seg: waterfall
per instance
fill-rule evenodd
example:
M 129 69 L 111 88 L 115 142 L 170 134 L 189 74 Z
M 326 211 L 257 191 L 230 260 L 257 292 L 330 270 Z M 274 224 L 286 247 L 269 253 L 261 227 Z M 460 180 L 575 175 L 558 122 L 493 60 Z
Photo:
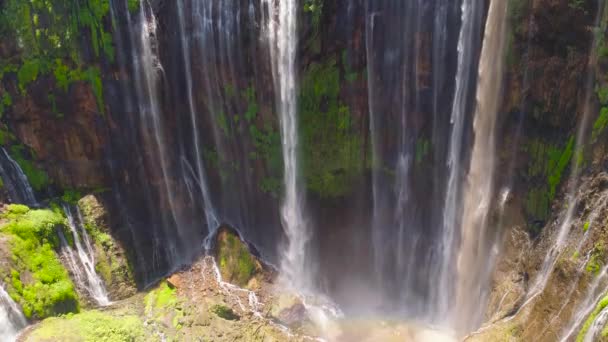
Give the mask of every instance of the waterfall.
M 304 216 L 302 198 L 302 190 L 299 183 L 298 152 L 296 69 L 295 63 L 297 48 L 297 24 L 298 2 L 294 0 L 283 0 L 275 2 L 271 0 L 262 0 L 268 7 L 267 30 L 270 52 L 273 63 L 273 73 L 277 103 L 277 110 L 280 116 L 280 127 L 282 142 L 282 150 L 284 165 L 284 181 L 285 191 L 281 210 L 282 222 L 288 241 L 281 263 L 281 269 L 289 282 L 299 288 L 305 288 L 310 285 L 306 279 L 311 279 L 312 275 L 306 268 L 306 250 L 310 235 Z
M 172 187 L 169 183 L 170 179 L 170 171 L 165 149 L 166 144 L 161 116 L 162 114 L 159 98 L 160 94 L 158 86 L 160 76 L 163 72 L 163 67 L 157 55 L 157 47 L 156 35 L 157 23 L 151 6 L 147 0 L 140 0 L 139 29 L 139 53 L 134 53 L 138 58 L 133 60 L 135 75 L 135 85 L 139 108 L 139 112 L 143 127 L 147 131 L 143 134 L 149 139 L 148 143 L 152 146 L 157 155 L 162 181 L 162 188 L 171 213 L 171 220 L 162 223 L 167 237 L 177 232 L 179 242 L 187 238 L 182 236 L 181 225 L 179 224 L 175 201 L 176 197 Z M 169 244 L 169 257 L 175 264 L 184 251 L 177 246 L 173 239 L 166 239 Z M 175 230 L 170 230 L 170 226 L 174 226 Z
M 0 176 L 9 195 L 10 200 L 14 203 L 18 203 L 25 204 L 29 206 L 36 206 L 37 202 L 32 188 L 28 181 L 27 177 L 17 162 L 13 160 L 4 148 L 0 148 Z
M 186 80 L 188 107 L 191 123 L 193 137 L 194 151 L 196 163 L 196 180 L 198 184 L 203 202 L 208 231 L 208 235 L 204 243 L 207 250 L 211 249 L 211 238 L 219 226 L 219 223 L 211 199 L 207 183 L 205 168 L 203 161 L 197 119 L 197 113 L 195 110 L 193 95 L 193 87 L 191 66 L 190 49 L 189 39 L 186 34 L 184 19 L 184 8 L 182 0 L 177 0 L 177 7 L 179 26 L 179 31 L 181 39 L 182 54 L 184 61 L 184 73 Z
M 596 341 L 600 334 L 603 329 L 608 321 L 608 308 L 604 308 L 595 318 L 591 325 L 587 331 L 584 337 L 583 342 L 591 342 Z
M 469 90 L 472 78 L 475 55 L 474 45 L 480 29 L 482 2 L 474 0 L 463 0 L 461 7 L 461 27 L 458 42 L 458 62 L 456 78 L 455 94 L 453 100 L 450 120 L 452 127 L 449 144 L 447 165 L 449 170 L 443 215 L 443 233 L 441 239 L 442 249 L 442 258 L 440 262 L 436 297 L 438 302 L 438 311 L 443 317 L 447 314 L 450 298 L 449 291 L 453 277 L 452 267 L 455 254 L 456 240 L 460 219 L 462 213 L 461 192 L 463 162 L 462 149 Z
M 493 201 L 493 184 L 495 144 L 495 126 L 502 98 L 503 74 L 505 51 L 505 41 L 507 26 L 507 15 L 508 1 L 492 0 L 489 9 L 479 67 L 479 78 L 477 92 L 477 106 L 473 126 L 475 136 L 464 199 L 464 210 L 462 224 L 461 243 L 457 258 L 457 284 L 455 318 L 455 327 L 459 332 L 465 333 L 479 324 L 483 316 L 483 304 L 487 295 L 487 282 L 493 266 L 488 260 L 495 237 L 488 224 L 489 214 Z
M 64 205 L 64 211 L 67 217 L 68 223 L 76 250 L 76 255 L 68 244 L 62 232 L 60 232 L 60 238 L 62 241 L 63 247 L 66 251 L 69 266 L 72 272 L 75 276 L 76 281 L 90 296 L 98 305 L 105 306 L 110 304 L 106 289 L 102 280 L 97 273 L 95 269 L 96 264 L 94 259 L 95 253 L 91 243 L 91 240 L 83 224 L 83 219 L 81 215 L 80 210 L 76 207 L 77 219 L 75 218 L 69 205 Z
M 12 299 L 5 290 L 3 286 L 0 286 L 0 342 L 11 342 L 15 341 L 19 331 L 27 326 L 27 321 L 17 304 Z

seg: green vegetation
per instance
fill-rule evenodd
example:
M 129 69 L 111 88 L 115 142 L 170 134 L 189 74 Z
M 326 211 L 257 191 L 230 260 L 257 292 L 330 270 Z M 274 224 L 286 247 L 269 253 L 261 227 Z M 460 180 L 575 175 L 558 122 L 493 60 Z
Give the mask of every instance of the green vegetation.
M 249 126 L 249 132 L 254 148 L 249 154 L 249 159 L 253 161 L 261 160 L 265 167 L 265 177 L 258 182 L 261 191 L 271 195 L 276 198 L 280 195 L 282 183 L 283 164 L 280 133 L 268 121 L 262 128 L 258 128 L 255 123 L 258 117 L 260 108 L 257 102 L 257 97 L 255 88 L 251 84 L 241 95 L 243 100 L 247 103 L 247 107 L 246 111 L 243 115 L 245 121 Z
M 73 204 L 77 204 L 78 200 L 82 197 L 80 193 L 76 190 L 72 189 L 65 189 L 63 195 L 61 196 L 61 200 L 66 203 Z
M 304 13 L 310 13 L 312 17 L 312 24 L 314 28 L 316 33 L 318 33 L 320 29 L 320 26 L 323 8 L 323 0 L 304 0 Z
M 217 255 L 219 262 L 219 267 L 223 278 L 229 282 L 241 286 L 246 286 L 251 278 L 256 274 L 256 262 L 245 244 L 241 241 L 239 237 L 229 232 L 225 232 L 218 238 Z
M 568 6 L 572 9 L 579 10 L 583 10 L 584 8 L 584 0 L 569 0 Z
M 348 194 L 352 187 L 352 183 L 361 176 L 364 169 L 363 159 L 361 155 L 362 147 L 361 137 L 353 130 L 353 120 L 348 107 L 340 101 L 340 71 L 336 64 L 336 60 L 332 59 L 322 64 L 313 63 L 308 68 L 302 80 L 299 98 L 300 130 L 303 172 L 308 189 L 312 191 L 321 197 L 330 198 L 340 197 Z
M 518 65 L 519 61 L 521 57 L 516 49 L 515 43 L 516 41 L 516 37 L 520 37 L 525 34 L 524 30 L 527 16 L 529 12 L 530 2 L 527 0 L 510 0 L 508 8 L 508 20 L 511 28 L 513 29 L 508 30 L 507 43 L 506 62 L 508 66 Z
M 11 106 L 12 104 L 12 99 L 11 95 L 7 92 L 5 92 L 0 98 L 0 119 L 1 119 L 4 113 L 5 109 Z M 0 78 L 1 80 L 1 76 Z
M 533 140 L 524 148 L 530 157 L 527 176 L 532 180 L 535 180 L 537 185 L 530 190 L 526 199 L 526 208 L 528 213 L 539 219 L 545 219 L 548 213 L 550 204 L 555 197 L 557 189 L 563 178 L 563 173 L 570 163 L 574 154 L 574 147 L 575 141 L 574 137 L 570 137 L 563 148 L 559 148 L 555 146 L 544 142 L 540 140 Z
M 604 263 L 605 247 L 604 242 L 601 240 L 595 244 L 590 256 L 589 260 L 585 267 L 587 272 L 597 275 L 600 271 Z
M 116 342 L 122 342 L 145 341 L 145 332 L 143 324 L 139 317 L 132 315 L 114 316 L 98 311 L 90 311 L 77 314 L 69 314 L 63 317 L 46 319 L 41 324 L 31 335 L 29 339 L 51 341 L 49 340 L 98 342 L 96 341 Z
M 22 145 L 13 145 L 10 150 L 10 155 L 19 165 L 28 179 L 33 189 L 37 191 L 40 191 L 46 188 L 49 182 L 48 175 L 44 171 L 39 169 L 35 166 L 33 162 L 25 158 L 25 147 Z
M 598 117 L 594 123 L 592 131 L 592 143 L 596 141 L 605 130 L 608 126 L 608 107 L 605 107 L 601 108 L 600 113 Z
M 588 221 L 586 221 L 583 227 L 583 231 L 586 232 L 587 232 L 590 226 L 590 222 Z
M 420 138 L 416 140 L 416 152 L 415 159 L 416 165 L 420 165 L 424 160 L 428 154 L 429 152 L 430 147 L 430 143 L 428 139 L 424 138 Z
M 218 304 L 211 307 L 211 312 L 215 313 L 217 316 L 226 320 L 239 320 L 240 318 L 232 309 L 224 305 L 222 305 Z
M 100 111 L 104 111 L 103 93 L 100 69 L 95 66 L 84 67 L 84 58 L 79 51 L 92 51 L 96 59 L 103 56 L 111 62 L 115 56 L 111 33 L 105 31 L 103 22 L 109 11 L 110 2 L 106 0 L 77 0 L 73 1 L 53 0 L 7 0 L 0 8 L 0 32 L 17 37 L 21 48 L 20 55 L 10 57 L 14 64 L 1 64 L 0 80 L 6 72 L 17 72 L 18 87 L 22 95 L 25 95 L 28 85 L 36 80 L 42 75 L 53 75 L 58 89 L 66 93 L 70 84 L 77 81 L 85 81 L 91 85 Z M 51 92 L 50 99 L 55 99 Z
M 79 207 L 84 221 L 84 226 L 93 241 L 97 254 L 95 267 L 97 272 L 102 278 L 108 287 L 120 288 L 120 296 L 129 294 L 135 287 L 135 282 L 133 266 L 129 261 L 129 259 L 122 247 L 116 242 L 108 232 L 108 228 L 103 226 L 107 215 L 103 206 L 99 201 L 97 197 L 93 195 L 89 195 L 82 198 L 77 201 Z
M 576 342 L 580 342 L 584 341 L 587 332 L 595 320 L 598 314 L 608 306 L 608 296 L 606 296 L 602 299 L 601 299 L 594 310 L 586 320 L 577 337 Z M 604 333 L 604 331 L 602 331 L 602 336 Z
M 29 318 L 43 318 L 57 314 L 78 311 L 78 301 L 74 286 L 66 270 L 55 253 L 60 244 L 57 233 L 58 229 L 65 230 L 65 220 L 59 209 L 49 210 L 31 210 L 25 205 L 9 205 L 7 211 L 2 217 L 9 221 L 0 228 L 0 232 L 9 238 L 12 257 L 11 264 L 10 279 L 4 279 L 9 286 L 8 291 L 12 298 L 22 306 L 25 315 Z
M 168 282 L 162 281 L 156 290 L 150 291 L 144 298 L 146 309 L 147 314 L 157 311 L 163 311 L 166 309 L 173 309 L 178 302 L 178 298 L 175 289 L 171 288 L 167 283 Z
M 247 110 L 244 116 L 247 122 L 250 123 L 255 119 L 259 111 L 259 107 L 257 103 L 256 98 L 255 87 L 251 86 L 244 91 L 243 96 L 247 102 Z
M 281 191 L 282 182 L 283 166 L 281 139 L 280 133 L 269 124 L 267 122 L 263 129 L 259 129 L 253 123 L 249 127 L 249 131 L 255 150 L 256 151 L 250 152 L 249 158 L 252 160 L 262 160 L 266 168 L 265 178 L 260 181 L 260 190 L 273 196 L 278 197 Z

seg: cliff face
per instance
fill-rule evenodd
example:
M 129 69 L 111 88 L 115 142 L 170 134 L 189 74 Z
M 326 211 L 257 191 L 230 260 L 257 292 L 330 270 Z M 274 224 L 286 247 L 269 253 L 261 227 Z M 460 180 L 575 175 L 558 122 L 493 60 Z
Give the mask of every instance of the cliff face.
M 278 116 L 276 112 L 271 66 L 259 1 L 155 1 L 138 11 L 138 2 L 123 0 L 96 8 L 93 1 L 82 1 L 93 15 L 94 26 L 85 21 L 62 25 L 43 9 L 35 9 L 44 20 L 18 28 L 22 34 L 54 23 L 66 32 L 46 32 L 39 38 L 18 43 L 13 35 L 3 35 L 0 41 L 2 144 L 24 169 L 41 199 L 76 190 L 106 191 L 121 240 L 135 251 L 136 275 L 143 284 L 194 258 L 208 232 L 225 223 L 235 227 L 270 261 L 278 260 L 276 246 L 283 241 L 279 212 L 283 171 Z M 381 168 L 385 189 L 395 188 L 396 156 L 402 138 L 399 108 L 407 114 L 409 154 L 415 161 L 410 172 L 413 224 L 434 231 L 438 225 L 436 210 L 444 198 L 446 141 L 450 131 L 460 13 L 458 4 L 442 1 L 415 7 L 414 24 L 402 24 L 407 38 L 382 35 L 398 25 L 400 13 L 366 7 L 365 1 L 305 1 L 299 5 L 298 97 L 302 181 L 306 186 L 315 249 L 325 263 L 323 277 L 331 288 L 340 289 L 341 275 L 373 267 L 367 242 L 371 239 L 372 202 L 373 167 Z M 542 0 L 510 2 L 510 43 L 504 98 L 499 120 L 498 169 L 496 191 L 509 187 L 512 200 L 507 221 L 534 238 L 541 233 L 563 190 L 572 158 L 581 158 L 581 173 L 593 173 L 605 166 L 606 138 L 606 93 L 605 19 L 601 16 L 601 32 L 592 32 L 598 11 L 596 1 Z M 437 39 L 433 17 L 444 9 L 449 30 L 442 42 Z M 382 138 L 376 145 L 379 165 L 373 165 L 370 107 Z M 582 134 L 589 143 L 582 153 L 575 150 L 577 126 L 585 116 L 589 124 Z M 22 10 L 16 1 L 0 3 L 6 16 Z M 465 118 L 465 140 L 474 140 L 471 117 Z M 369 37 L 369 11 L 382 19 Z M 482 29 L 475 38 L 474 55 L 479 54 Z M 54 34 L 65 40 L 62 49 L 52 44 Z M 395 74 L 407 75 L 408 86 L 403 87 Z M 84 32 L 78 40 L 67 33 Z M 40 52 L 53 45 L 53 54 Z M 473 108 L 476 102 L 470 97 L 467 107 Z M 215 221 L 202 213 L 214 212 Z M 395 201 L 392 189 L 386 200 Z M 403 67 L 401 60 L 416 61 Z M 468 151 L 463 151 L 465 170 Z M 67 14 L 75 9 L 61 7 Z M 380 225 L 394 225 L 390 219 Z M 202 175 L 208 187 L 206 195 Z

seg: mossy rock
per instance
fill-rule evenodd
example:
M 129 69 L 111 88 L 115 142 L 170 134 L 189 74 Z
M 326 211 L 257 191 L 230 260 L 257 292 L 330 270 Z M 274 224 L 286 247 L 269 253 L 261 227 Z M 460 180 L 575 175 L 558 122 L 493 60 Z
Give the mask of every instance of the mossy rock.
M 79 303 L 75 288 L 67 270 L 61 262 L 56 252 L 59 247 L 58 231 L 66 230 L 66 221 L 60 209 L 31 209 L 26 206 L 14 204 L 6 207 L 1 217 L 5 220 L 0 229 L 1 252 L 0 271 L 7 291 L 14 301 L 21 306 L 26 317 L 32 319 L 39 319 L 64 313 L 75 312 L 79 311 Z
M 224 226 L 219 229 L 216 236 L 215 245 L 215 255 L 223 280 L 238 286 L 251 288 L 255 286 L 256 280 L 256 276 L 262 274 L 264 270 L 261 263 L 254 254 L 258 254 L 246 242 L 242 241 L 237 232 L 231 228 Z
M 137 288 L 134 276 L 134 271 L 125 249 L 112 233 L 110 215 L 100 195 L 94 194 L 90 194 L 78 200 L 78 206 L 82 215 L 84 225 L 94 242 L 95 256 L 96 263 L 95 267 L 97 272 L 103 280 L 109 292 L 111 299 L 115 300 L 127 298 L 135 293 Z

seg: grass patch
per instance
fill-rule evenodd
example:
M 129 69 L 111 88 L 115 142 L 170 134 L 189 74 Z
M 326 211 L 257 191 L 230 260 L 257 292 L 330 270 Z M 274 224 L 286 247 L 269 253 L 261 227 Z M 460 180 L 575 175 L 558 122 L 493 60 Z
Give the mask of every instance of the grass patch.
M 78 314 L 69 314 L 63 317 L 46 319 L 41 324 L 29 337 L 33 340 L 79 341 L 92 341 L 122 342 L 145 341 L 145 333 L 143 324 L 139 317 L 133 315 L 117 316 L 113 316 L 109 314 L 97 311 L 89 311 Z
M 175 289 L 171 288 L 165 281 L 162 281 L 158 288 L 150 292 L 145 296 L 144 300 L 146 308 L 146 313 L 151 313 L 157 311 L 164 311 L 167 309 L 173 309 L 178 302 L 178 298 Z

